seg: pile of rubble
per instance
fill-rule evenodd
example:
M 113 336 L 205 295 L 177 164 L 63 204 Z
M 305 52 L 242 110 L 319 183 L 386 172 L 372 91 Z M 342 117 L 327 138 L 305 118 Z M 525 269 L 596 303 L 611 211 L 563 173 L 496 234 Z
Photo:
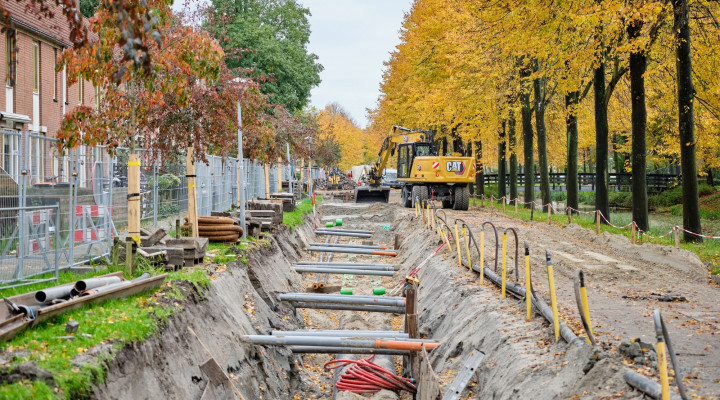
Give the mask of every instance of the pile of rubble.
M 168 235 L 165 229 L 159 228 L 153 231 L 148 228 L 141 228 L 141 240 L 140 247 L 132 246 L 131 253 L 146 260 L 155 266 L 171 270 L 176 270 L 185 267 L 191 267 L 196 264 L 202 263 L 210 240 L 206 238 L 178 237 L 179 235 L 174 238 Z M 116 262 L 124 262 L 127 257 L 128 250 L 127 246 L 129 242 L 123 242 L 116 238 L 112 251 L 111 258 Z
M 327 178 L 317 180 L 316 186 L 321 190 L 353 190 L 359 185 L 353 179 L 342 173 L 338 173 L 330 176 Z

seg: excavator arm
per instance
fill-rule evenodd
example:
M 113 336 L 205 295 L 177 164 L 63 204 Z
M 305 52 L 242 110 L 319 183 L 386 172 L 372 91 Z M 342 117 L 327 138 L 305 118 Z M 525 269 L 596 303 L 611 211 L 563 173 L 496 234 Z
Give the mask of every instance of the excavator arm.
M 425 130 L 410 129 L 394 125 L 391 131 L 383 142 L 376 161 L 373 165 L 369 173 L 368 180 L 369 185 L 376 186 L 380 185 L 382 180 L 382 175 L 386 167 L 388 160 L 398 143 L 423 142 L 432 142 L 433 132 Z

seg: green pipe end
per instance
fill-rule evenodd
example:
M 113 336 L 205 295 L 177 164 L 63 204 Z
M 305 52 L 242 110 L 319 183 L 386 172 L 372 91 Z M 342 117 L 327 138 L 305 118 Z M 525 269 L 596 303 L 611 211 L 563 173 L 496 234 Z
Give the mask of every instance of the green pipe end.
M 341 288 L 340 293 L 340 294 L 345 295 L 352 295 L 353 293 L 353 289 L 351 288 Z
M 338 226 L 342 226 L 342 219 L 339 219 L 339 218 L 335 220 L 335 225 Z
M 383 287 L 375 287 L 371 290 L 373 291 L 373 295 L 383 295 L 386 293 L 386 289 Z
M 332 227 L 334 226 L 333 222 L 327 222 L 326 225 L 326 227 Z

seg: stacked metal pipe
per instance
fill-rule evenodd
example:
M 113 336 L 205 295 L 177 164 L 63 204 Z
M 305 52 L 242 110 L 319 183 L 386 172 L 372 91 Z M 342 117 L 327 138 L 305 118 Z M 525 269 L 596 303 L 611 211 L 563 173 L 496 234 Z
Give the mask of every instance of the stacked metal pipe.
M 395 313 L 401 314 L 405 312 L 405 298 L 401 297 L 388 297 L 349 295 L 322 294 L 288 293 L 278 295 L 278 298 L 282 301 L 287 301 L 297 308 L 329 309 L 355 311 Z

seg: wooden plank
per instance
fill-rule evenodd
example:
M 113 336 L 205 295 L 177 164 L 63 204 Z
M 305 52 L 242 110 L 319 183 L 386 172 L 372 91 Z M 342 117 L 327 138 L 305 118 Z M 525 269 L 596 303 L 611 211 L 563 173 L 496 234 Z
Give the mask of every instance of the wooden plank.
M 440 388 L 438 377 L 434 372 L 429 360 L 428 354 L 423 345 L 421 354 L 420 371 L 417 398 L 419 400 L 439 400 L 442 395 Z
M 136 153 L 132 152 L 129 156 L 128 163 L 128 193 L 127 197 L 128 205 L 128 236 L 139 244 L 141 235 L 140 230 L 140 221 L 141 217 L 140 212 L 141 199 L 140 194 L 140 162 Z
M 196 339 L 206 354 L 214 361 L 214 357 L 212 354 L 196 334 L 192 328 L 188 326 L 188 330 L 192 336 Z M 236 396 L 242 400 L 246 400 L 245 399 L 240 392 L 235 386 L 230 379 L 218 365 L 220 371 L 225 377 L 232 391 Z M 210 368 L 212 367 L 207 367 Z

